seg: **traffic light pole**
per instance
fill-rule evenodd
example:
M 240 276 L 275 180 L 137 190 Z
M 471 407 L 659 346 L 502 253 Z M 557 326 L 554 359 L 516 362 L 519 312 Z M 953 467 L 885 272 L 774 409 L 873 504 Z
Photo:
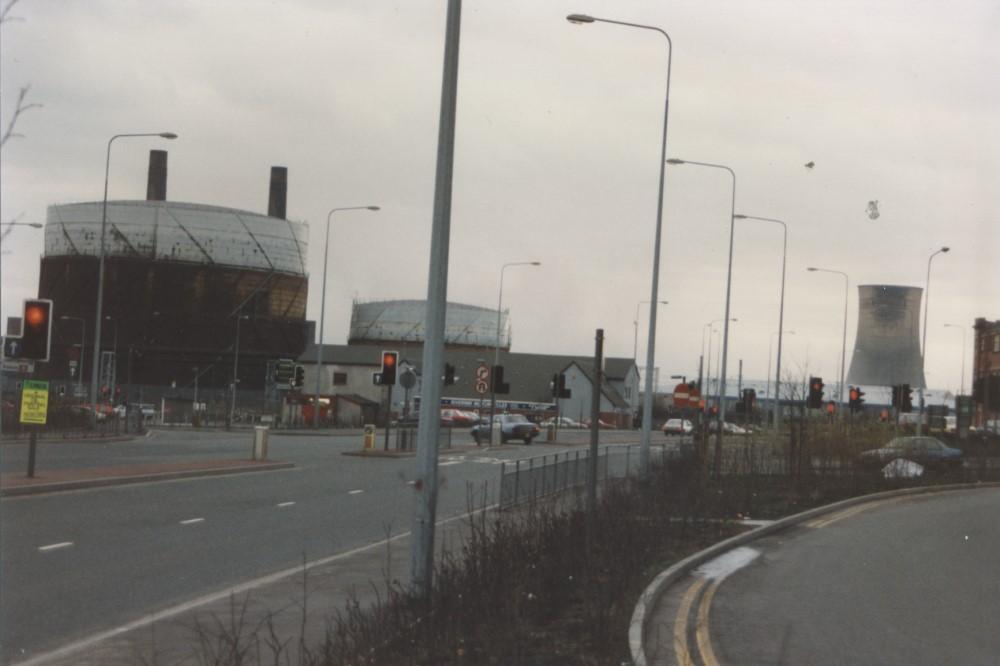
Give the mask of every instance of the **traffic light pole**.
M 461 0 L 448 0 L 447 7 L 435 187 L 429 265 L 427 309 L 422 364 L 425 380 L 422 384 L 414 491 L 416 495 L 412 527 L 410 562 L 411 592 L 417 599 L 428 600 L 433 578 L 434 542 L 438 488 L 438 442 L 440 430 L 440 401 L 442 388 L 438 373 L 443 364 L 451 210 L 461 15 Z

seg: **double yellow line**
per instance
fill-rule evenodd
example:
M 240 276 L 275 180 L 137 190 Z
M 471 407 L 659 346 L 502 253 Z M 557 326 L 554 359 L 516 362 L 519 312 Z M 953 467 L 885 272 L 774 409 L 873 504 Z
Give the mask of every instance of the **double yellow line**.
M 677 662 L 680 666 L 693 666 L 697 664 L 688 648 L 688 620 L 694 603 L 703 589 L 707 587 L 701 597 L 696 616 L 695 640 L 702 665 L 707 666 L 720 666 L 712 648 L 709 631 L 709 614 L 712 601 L 717 590 L 723 579 L 710 580 L 699 576 L 685 593 L 678 609 L 674 627 L 674 649 Z
M 828 517 L 815 519 L 811 521 L 806 522 L 804 526 L 816 529 L 822 528 L 839 521 L 856 515 L 873 508 L 885 506 L 907 500 L 911 497 L 898 497 L 893 499 L 879 500 L 858 505 L 835 513 Z

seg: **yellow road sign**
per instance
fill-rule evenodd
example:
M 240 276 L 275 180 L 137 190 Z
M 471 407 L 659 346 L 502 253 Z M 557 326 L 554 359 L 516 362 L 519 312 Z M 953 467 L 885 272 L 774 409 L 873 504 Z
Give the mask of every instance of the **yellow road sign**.
M 20 423 L 27 424 L 45 425 L 47 420 L 47 412 L 49 392 L 48 381 L 24 380 L 21 400 Z

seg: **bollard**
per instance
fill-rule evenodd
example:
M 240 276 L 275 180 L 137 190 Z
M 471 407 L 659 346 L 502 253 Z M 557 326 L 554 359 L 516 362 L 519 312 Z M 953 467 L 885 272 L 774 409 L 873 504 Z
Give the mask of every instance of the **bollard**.
M 252 460 L 266 460 L 268 453 L 268 435 L 269 428 L 266 426 L 254 426 L 254 442 Z
M 363 430 L 363 449 L 367 451 L 370 450 L 374 450 L 375 446 L 375 434 L 376 428 L 374 424 L 365 424 Z

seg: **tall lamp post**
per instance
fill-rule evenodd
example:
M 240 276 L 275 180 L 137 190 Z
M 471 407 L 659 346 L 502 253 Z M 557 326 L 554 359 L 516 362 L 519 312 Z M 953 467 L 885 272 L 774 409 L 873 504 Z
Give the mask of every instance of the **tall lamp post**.
M 650 303 L 648 301 L 638 301 L 634 321 L 634 347 L 633 360 L 637 360 L 637 349 L 638 327 L 639 312 L 641 305 Z M 665 299 L 659 302 L 664 305 L 669 304 Z
M 571 23 L 582 24 L 600 22 L 654 31 L 660 33 L 667 41 L 667 65 L 662 137 L 659 164 L 659 180 L 652 274 L 646 368 L 643 402 L 643 414 L 639 456 L 639 466 L 640 474 L 645 475 L 649 467 L 653 403 L 653 369 L 655 365 L 655 345 L 658 297 L 660 252 L 662 229 L 662 219 L 669 108 L 670 83 L 672 59 L 672 40 L 666 32 L 659 28 L 652 26 L 598 18 L 581 14 L 573 14 L 566 17 Z
M 840 384 L 839 393 L 839 401 L 841 404 L 842 413 L 846 413 L 847 406 L 845 402 L 844 382 L 846 354 L 847 317 L 849 288 L 849 277 L 846 273 L 841 271 L 814 267 L 808 267 L 806 271 L 813 272 L 821 272 L 837 274 L 843 277 L 845 282 L 843 327 L 842 346 L 842 353 L 840 365 L 840 373 L 839 380 Z
M 108 380 L 109 400 L 113 403 L 114 392 L 117 384 L 117 355 L 118 333 L 118 319 L 110 316 L 106 314 L 105 320 L 114 322 L 114 331 L 112 353 L 112 361 Z
M 775 429 L 777 428 L 779 422 L 778 417 L 778 413 L 774 407 L 780 403 L 780 392 L 779 388 L 780 376 L 780 369 L 776 373 L 776 381 L 774 397 L 774 403 L 771 410 Z M 773 340 L 775 336 L 781 336 L 782 332 L 779 330 L 771 333 L 769 337 L 769 351 L 767 367 L 767 387 L 765 391 L 765 395 L 770 395 L 770 384 L 771 356 L 773 344 Z M 790 335 L 794 335 L 796 331 L 783 331 Z M 781 347 L 779 341 L 779 366 L 780 364 L 780 351 Z
M 782 267 L 778 331 L 778 344 L 776 361 L 775 382 L 774 423 L 776 427 L 780 420 L 780 386 L 781 380 L 780 373 L 781 369 L 784 298 L 786 275 L 787 243 L 788 230 L 786 223 L 778 219 L 748 215 L 736 214 L 735 219 L 753 220 L 778 224 L 782 226 L 783 232 Z M 770 369 L 770 361 L 767 368 Z
M 65 315 L 60 316 L 60 320 L 72 320 L 79 321 L 81 326 L 81 341 L 79 361 L 80 365 L 77 372 L 77 378 L 78 394 L 80 394 L 80 390 L 82 387 L 83 363 L 85 352 L 85 338 L 86 324 L 84 318 Z
M 923 331 L 921 349 L 921 376 L 923 377 L 925 373 L 926 342 L 927 330 L 927 324 L 929 304 L 929 290 L 931 270 L 931 263 L 934 257 L 940 254 L 949 252 L 950 247 L 944 246 L 930 255 L 928 259 L 924 296 L 924 314 Z M 925 401 L 924 398 L 924 386 L 922 385 L 919 390 L 919 416 L 916 431 L 917 436 L 921 436 L 924 416 Z M 921 383 L 926 384 L 926 379 Z
M 961 375 L 960 382 L 961 386 L 959 395 L 965 395 L 965 383 L 964 385 L 965 369 L 966 347 L 966 327 L 958 325 L 945 323 L 943 327 L 950 328 L 956 328 L 961 330 L 963 335 L 961 370 Z
M 500 274 L 496 334 L 494 356 L 493 368 L 491 372 L 491 404 L 489 434 L 491 445 L 493 441 L 493 433 L 494 421 L 496 413 L 496 382 L 495 371 L 498 363 L 501 329 L 502 295 L 504 273 L 506 268 L 514 266 L 540 266 L 542 262 L 534 261 L 528 262 L 516 262 L 506 263 L 502 265 Z
M 240 314 L 237 310 L 236 319 L 236 323 L 234 349 L 233 374 L 231 403 L 229 417 L 229 427 L 231 427 L 234 421 L 237 397 L 238 381 L 238 368 L 239 352 L 240 330 L 240 324 L 241 320 L 250 320 L 249 316 Z
M 355 206 L 349 207 L 332 208 L 328 213 L 326 223 L 323 271 L 321 295 L 321 311 L 319 336 L 317 348 L 316 382 L 313 421 L 313 427 L 318 428 L 319 424 L 320 402 L 322 367 L 325 312 L 325 299 L 329 246 L 330 223 L 333 213 L 340 211 L 357 210 L 380 211 L 379 206 Z
M 732 179 L 732 189 L 729 243 L 723 335 L 720 374 L 720 384 L 719 391 L 720 401 L 718 415 L 718 429 L 716 435 L 715 458 L 715 476 L 719 475 L 721 468 L 721 456 L 723 429 L 725 418 L 726 373 L 728 350 L 731 297 L 733 249 L 734 245 L 736 180 L 736 173 L 729 167 L 724 165 L 671 158 L 665 162 L 674 165 L 681 165 L 688 164 L 725 170 L 729 173 Z
M 708 322 L 703 328 L 703 343 L 704 341 L 704 330 L 709 329 L 708 346 L 708 357 L 705 375 L 705 386 L 702 392 L 702 396 L 709 396 L 711 392 L 711 370 L 712 336 L 716 330 L 712 327 L 717 323 L 724 321 L 720 318 Z M 729 322 L 738 322 L 738 318 L 731 318 Z M 706 400 L 705 412 L 707 412 L 708 408 L 708 400 Z
M 106 155 L 106 167 L 102 208 L 101 227 L 99 249 L 98 280 L 96 306 L 91 386 L 91 399 L 92 407 L 90 415 L 91 427 L 96 427 L 97 417 L 99 370 L 101 339 L 101 326 L 103 318 L 103 299 L 106 231 L 107 223 L 107 206 L 111 148 L 114 141 L 120 138 L 157 137 L 172 140 L 177 138 L 177 134 L 170 132 L 160 132 L 158 133 L 138 133 L 118 134 L 111 137 L 108 141 Z

